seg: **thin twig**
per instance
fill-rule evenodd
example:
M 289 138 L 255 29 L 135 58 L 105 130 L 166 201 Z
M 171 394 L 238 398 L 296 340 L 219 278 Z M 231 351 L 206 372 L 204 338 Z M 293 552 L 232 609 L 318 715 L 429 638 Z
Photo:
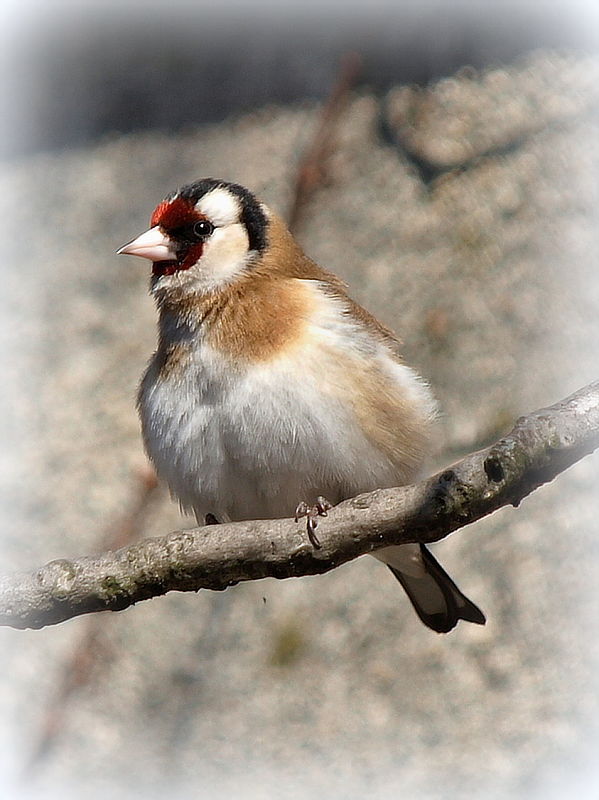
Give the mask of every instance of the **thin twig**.
M 96 674 L 100 662 L 105 665 L 108 652 L 107 644 L 103 633 L 105 616 L 93 616 L 88 619 L 70 653 L 65 659 L 60 680 L 42 712 L 38 735 L 25 771 L 25 775 L 49 753 L 64 727 L 65 716 L 71 696 L 91 682 Z M 108 526 L 99 543 L 99 550 L 120 548 L 134 541 L 140 536 L 153 498 L 158 487 L 157 475 L 148 463 L 143 469 L 138 471 L 136 475 L 138 486 L 129 508 L 117 525 Z
M 295 231 L 310 199 L 325 177 L 327 161 L 334 148 L 336 126 L 348 102 L 351 91 L 355 85 L 361 69 L 362 62 L 359 54 L 351 52 L 345 55 L 341 63 L 337 80 L 322 110 L 318 126 L 310 145 L 301 160 L 298 170 L 291 207 L 288 214 L 288 225 L 291 231 Z

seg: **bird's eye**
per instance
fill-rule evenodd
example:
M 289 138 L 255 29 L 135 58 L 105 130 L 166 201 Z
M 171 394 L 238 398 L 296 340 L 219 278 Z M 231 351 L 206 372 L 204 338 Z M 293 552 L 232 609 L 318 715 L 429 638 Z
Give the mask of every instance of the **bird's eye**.
M 194 236 L 198 238 L 205 238 L 211 235 L 215 227 L 207 220 L 200 220 L 195 222 L 192 228 Z

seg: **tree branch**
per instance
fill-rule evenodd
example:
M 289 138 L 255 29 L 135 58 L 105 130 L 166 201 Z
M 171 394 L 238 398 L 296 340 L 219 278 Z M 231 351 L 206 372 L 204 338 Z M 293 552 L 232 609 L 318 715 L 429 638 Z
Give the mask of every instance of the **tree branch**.
M 385 546 L 410 542 L 433 542 L 505 505 L 517 505 L 526 496 L 599 446 L 599 380 L 554 405 L 520 418 L 511 433 L 488 448 L 469 455 L 434 476 L 417 484 L 365 494 L 341 503 L 318 525 L 322 549 L 315 550 L 308 541 L 304 526 L 290 519 L 240 522 L 174 532 L 164 537 L 150 539 L 93 557 L 53 561 L 33 573 L 14 574 L 0 579 L 0 624 L 20 628 L 39 628 L 90 612 L 123 609 L 139 601 L 173 591 L 222 590 L 241 581 L 270 577 L 284 578 L 323 573 L 361 555 Z

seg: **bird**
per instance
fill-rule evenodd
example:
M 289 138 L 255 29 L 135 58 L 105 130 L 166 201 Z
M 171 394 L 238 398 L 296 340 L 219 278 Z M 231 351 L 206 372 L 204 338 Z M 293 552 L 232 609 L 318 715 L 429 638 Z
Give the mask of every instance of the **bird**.
M 145 449 L 157 472 L 184 510 L 193 512 L 200 524 L 240 520 L 308 516 L 308 532 L 314 547 L 319 545 L 314 529 L 318 515 L 340 502 L 364 492 L 407 484 L 419 477 L 433 439 L 437 407 L 428 384 L 403 360 L 397 336 L 349 296 L 345 283 L 307 256 L 279 216 L 241 184 L 204 177 L 169 193 L 153 210 L 149 229 L 116 251 L 152 262 L 150 289 L 158 310 L 158 345 L 141 380 L 137 403 Z M 379 549 L 372 554 L 386 564 L 402 586 L 422 623 L 438 633 L 451 631 L 460 620 L 484 625 L 486 616 L 462 592 L 423 544 L 406 544 Z

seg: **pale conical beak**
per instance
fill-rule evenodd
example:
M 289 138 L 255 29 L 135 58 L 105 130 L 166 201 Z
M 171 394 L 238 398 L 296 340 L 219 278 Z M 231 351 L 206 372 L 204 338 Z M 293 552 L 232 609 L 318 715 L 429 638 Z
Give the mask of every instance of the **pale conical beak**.
M 118 250 L 116 254 L 124 254 L 133 255 L 149 259 L 153 262 L 176 260 L 177 256 L 174 244 L 157 226 L 146 231 L 136 238 Z

